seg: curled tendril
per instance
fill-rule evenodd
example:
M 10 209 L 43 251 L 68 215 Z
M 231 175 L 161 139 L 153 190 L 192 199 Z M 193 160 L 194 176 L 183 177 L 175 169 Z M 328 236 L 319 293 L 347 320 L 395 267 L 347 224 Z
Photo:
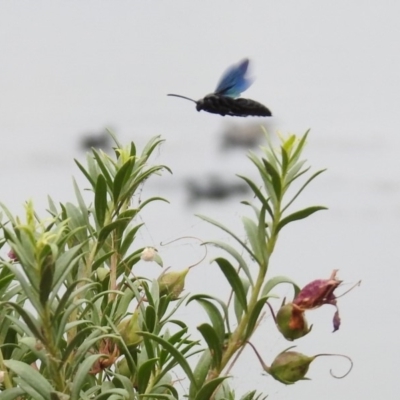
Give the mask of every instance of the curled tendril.
M 160 242 L 160 246 L 165 246 L 177 241 L 185 239 L 194 239 L 198 241 L 203 245 L 204 244 L 202 240 L 197 237 L 191 236 L 184 236 L 165 242 Z M 202 262 L 204 261 L 207 256 L 208 253 L 207 246 L 204 246 L 205 251 L 204 255 L 200 260 L 193 264 L 186 268 L 190 269 L 198 265 Z
M 352 359 L 348 356 L 341 354 L 319 354 L 314 358 L 321 356 L 336 356 L 346 358 L 350 363 L 350 367 L 347 372 L 343 375 L 339 376 L 333 373 L 332 369 L 330 369 L 330 372 L 331 376 L 337 379 L 342 379 L 346 377 L 351 371 L 353 367 L 353 363 Z

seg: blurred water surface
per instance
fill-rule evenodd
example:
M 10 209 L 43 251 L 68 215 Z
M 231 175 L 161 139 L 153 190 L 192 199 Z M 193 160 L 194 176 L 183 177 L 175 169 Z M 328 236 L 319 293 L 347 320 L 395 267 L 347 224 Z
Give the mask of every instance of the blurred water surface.
M 245 57 L 252 58 L 257 81 L 244 95 L 264 103 L 275 114 L 267 126 L 273 137 L 277 132 L 302 134 L 311 127 L 306 155 L 314 169 L 328 168 L 299 200 L 298 205 L 324 204 L 330 209 L 284 229 L 271 263 L 271 274 L 289 275 L 303 285 L 314 279 L 328 277 L 332 269 L 340 268 L 339 277 L 349 284 L 363 279 L 362 286 L 339 301 L 343 325 L 337 333 L 331 334 L 332 310 L 322 308 L 309 316 L 315 324 L 312 334 L 299 341 L 299 350 L 309 355 L 321 352 L 339 352 L 351 356 L 356 364 L 353 372 L 345 380 L 337 381 L 328 376 L 331 365 L 338 374 L 347 367 L 339 360 L 317 360 L 308 373 L 314 379 L 288 388 L 263 375 L 250 351 L 244 353 L 244 362 L 232 370 L 236 390 L 262 389 L 274 399 L 310 399 L 397 398 L 397 370 L 399 346 L 395 333 L 399 329 L 397 295 L 399 278 L 400 164 L 399 152 L 400 56 L 396 39 L 400 33 L 398 18 L 400 7 L 397 2 L 355 1 L 320 2 L 315 0 L 276 2 L 271 1 L 129 2 L 73 1 L 0 2 L 0 63 L 1 201 L 17 212 L 26 199 L 32 198 L 40 211 L 46 209 L 47 194 L 62 202 L 74 200 L 71 177 L 75 175 L 81 186 L 85 186 L 72 158 L 85 159 L 78 145 L 84 133 L 103 131 L 106 126 L 112 127 L 124 144 L 132 140 L 141 148 L 151 136 L 160 135 L 167 140 L 152 160 L 172 167 L 173 175 L 165 174 L 146 183 L 140 197 L 159 195 L 169 199 L 170 205 L 162 203 L 150 205 L 141 218 L 146 222 L 138 243 L 157 247 L 166 265 L 180 269 L 195 262 L 204 255 L 195 240 L 187 239 L 164 246 L 159 244 L 183 236 L 194 236 L 204 240 L 216 238 L 232 243 L 231 239 L 194 216 L 205 213 L 242 233 L 240 217 L 249 212 L 240 202 L 246 195 L 235 195 L 230 200 L 188 202 L 187 179 L 203 181 L 214 174 L 232 183 L 236 173 L 257 177 L 243 149 L 220 151 L 221 136 L 228 118 L 196 112 L 193 103 L 167 97 L 166 93 L 178 93 L 197 99 L 213 91 L 220 76 L 227 67 Z M 188 291 L 207 290 L 219 295 L 228 294 L 221 275 L 213 264 L 206 262 L 191 271 L 187 286 Z M 289 345 L 274 331 L 271 319 L 267 317 L 254 340 L 267 362 Z M 193 328 L 204 316 L 191 306 L 182 312 L 193 317 Z M 157 266 L 137 266 L 158 275 Z M 252 123 L 266 124 L 264 119 L 253 119 Z M 249 121 L 237 120 L 240 126 Z M 207 260 L 216 253 L 211 250 Z

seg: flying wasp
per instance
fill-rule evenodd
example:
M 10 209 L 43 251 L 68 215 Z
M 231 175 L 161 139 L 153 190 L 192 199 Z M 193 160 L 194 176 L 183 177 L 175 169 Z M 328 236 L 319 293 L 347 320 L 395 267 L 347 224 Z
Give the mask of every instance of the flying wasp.
M 179 97 L 191 101 L 195 103 L 197 111 L 203 110 L 210 113 L 216 114 L 242 117 L 253 116 L 260 116 L 267 117 L 272 116 L 271 111 L 261 103 L 250 99 L 240 98 L 240 94 L 249 88 L 253 82 L 253 79 L 247 76 L 247 72 L 250 60 L 246 58 L 229 68 L 222 76 L 214 93 L 209 94 L 202 99 L 196 101 L 185 96 L 174 94 L 167 94 L 170 96 Z

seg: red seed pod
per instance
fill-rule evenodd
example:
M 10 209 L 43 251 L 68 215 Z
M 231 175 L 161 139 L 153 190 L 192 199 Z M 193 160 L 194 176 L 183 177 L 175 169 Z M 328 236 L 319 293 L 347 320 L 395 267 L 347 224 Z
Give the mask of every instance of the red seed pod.
M 278 329 L 286 339 L 292 341 L 300 338 L 308 334 L 311 330 L 312 326 L 308 327 L 308 324 L 303 311 L 299 307 L 292 303 L 289 303 L 282 306 L 279 310 L 276 316 L 276 324 Z

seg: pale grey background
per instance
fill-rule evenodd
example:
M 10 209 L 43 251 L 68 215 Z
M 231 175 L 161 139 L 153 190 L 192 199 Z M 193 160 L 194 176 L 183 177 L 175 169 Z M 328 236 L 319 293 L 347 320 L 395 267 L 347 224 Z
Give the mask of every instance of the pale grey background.
M 309 320 L 315 324 L 312 334 L 299 341 L 298 349 L 304 353 L 337 352 L 351 356 L 355 363 L 354 371 L 344 380 L 335 380 L 328 375 L 331 366 L 338 375 L 348 367 L 341 359 L 318 359 L 310 368 L 311 381 L 287 387 L 262 374 L 253 354 L 246 350 L 242 363 L 233 370 L 233 384 L 240 394 L 254 387 L 269 393 L 271 399 L 311 399 L 398 398 L 399 320 L 398 294 L 399 274 L 398 243 L 400 208 L 399 144 L 400 100 L 399 3 L 395 1 L 268 1 L 3 1 L 0 5 L 0 63 L 1 201 L 17 211 L 26 198 L 33 198 L 39 210 L 45 210 L 47 193 L 58 201 L 74 200 L 70 175 L 80 176 L 72 157 L 84 158 L 76 145 L 82 134 L 112 127 L 124 143 L 133 140 L 141 145 L 153 135 L 160 134 L 167 140 L 155 157 L 155 162 L 169 165 L 175 173 L 147 182 L 142 198 L 155 194 L 167 197 L 172 205 L 161 204 L 150 207 L 143 217 L 146 227 L 139 236 L 141 243 L 157 246 L 166 264 L 181 269 L 202 257 L 202 250 L 190 239 L 163 247 L 158 244 L 184 235 L 231 240 L 194 217 L 193 213 L 203 213 L 219 219 L 240 232 L 240 216 L 247 212 L 237 198 L 227 203 L 200 203 L 188 208 L 183 183 L 189 176 L 202 177 L 216 171 L 231 179 L 235 173 L 255 175 L 243 152 L 222 153 L 218 151 L 219 133 L 224 125 L 223 117 L 195 112 L 193 103 L 166 97 L 170 91 L 198 99 L 212 91 L 225 68 L 244 57 L 252 58 L 257 81 L 245 94 L 268 105 L 274 113 L 274 131 L 301 133 L 312 127 L 306 154 L 314 168 L 329 168 L 304 195 L 298 205 L 325 204 L 331 209 L 284 229 L 272 261 L 271 274 L 287 274 L 303 285 L 314 279 L 328 277 L 332 269 L 338 268 L 347 288 L 361 278 L 363 285 L 339 301 L 343 325 L 337 333 L 331 334 L 332 308 L 328 307 L 309 313 Z M 188 276 L 188 291 L 208 290 L 223 295 L 223 280 L 215 265 L 205 262 Z M 289 344 L 276 333 L 270 318 L 266 318 L 254 340 L 267 363 Z M 193 316 L 193 330 L 204 315 L 194 316 L 197 308 L 191 306 L 182 313 Z M 158 268 L 147 264 L 140 267 L 157 276 Z

